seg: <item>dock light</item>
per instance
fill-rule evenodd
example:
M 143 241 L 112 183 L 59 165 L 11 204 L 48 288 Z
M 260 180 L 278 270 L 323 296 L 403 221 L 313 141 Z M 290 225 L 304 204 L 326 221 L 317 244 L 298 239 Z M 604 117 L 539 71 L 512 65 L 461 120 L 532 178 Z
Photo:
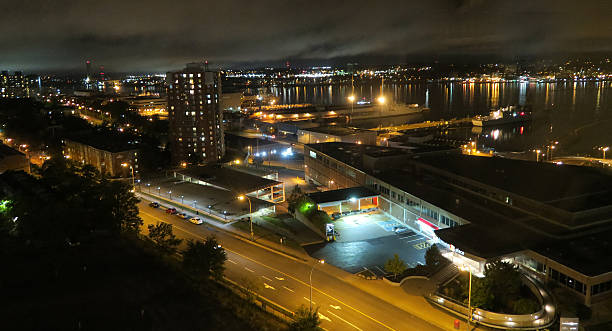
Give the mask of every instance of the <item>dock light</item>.
M 383 96 L 379 96 L 381 97 L 378 97 L 377 101 L 381 104 L 385 104 L 386 100 L 387 99 Z

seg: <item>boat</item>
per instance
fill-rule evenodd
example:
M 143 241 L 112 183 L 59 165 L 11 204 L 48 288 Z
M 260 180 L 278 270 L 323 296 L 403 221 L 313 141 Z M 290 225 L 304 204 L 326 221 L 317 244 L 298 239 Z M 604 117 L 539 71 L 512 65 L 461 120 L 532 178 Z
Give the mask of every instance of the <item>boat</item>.
M 488 116 L 483 116 L 479 115 L 474 117 L 472 120 L 472 124 L 479 127 L 488 126 L 500 125 L 525 122 L 531 120 L 531 112 L 523 108 L 518 108 L 514 106 L 509 106 L 507 107 L 503 107 L 496 110 L 490 112 Z

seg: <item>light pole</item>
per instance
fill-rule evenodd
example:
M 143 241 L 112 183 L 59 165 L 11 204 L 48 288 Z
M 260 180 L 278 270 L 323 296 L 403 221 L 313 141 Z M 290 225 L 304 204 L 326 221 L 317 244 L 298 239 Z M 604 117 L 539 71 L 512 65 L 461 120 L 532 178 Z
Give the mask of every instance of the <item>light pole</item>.
M 466 271 L 466 269 L 469 273 L 468 297 L 468 310 L 467 323 L 467 327 L 468 331 L 470 330 L 470 324 L 472 317 L 471 299 L 471 295 L 472 275 L 471 268 L 464 265 L 464 266 L 460 268 L 462 271 Z
M 197 209 L 197 203 L 196 205 L 197 201 L 195 200 L 193 200 L 193 203 L 194 209 Z
M 310 305 L 310 312 L 312 312 L 312 274 L 317 261 L 318 262 L 321 264 L 323 264 L 326 262 L 322 259 L 320 260 L 315 260 L 312 265 L 309 276 L 310 292 L 310 297 L 309 301 Z
M 131 171 L 132 183 L 133 189 L 135 192 L 135 184 L 134 169 L 131 164 L 126 163 L 122 163 L 121 166 L 124 167 L 129 167 Z
M 168 191 L 169 197 L 171 201 L 172 199 L 172 191 Z
M 148 189 L 149 194 L 150 192 L 150 183 L 147 183 L 146 185 Z
M 252 221 L 252 207 L 250 198 L 246 195 L 243 194 L 238 196 L 238 199 L 242 201 L 242 200 L 246 199 L 248 201 L 249 207 L 249 216 L 250 228 L 250 232 L 251 240 L 254 241 L 254 235 Z
M 607 146 L 605 147 L 601 147 L 600 150 L 602 150 L 603 154 L 603 158 L 605 161 L 606 157 L 606 153 L 609 149 L 609 147 Z
M 181 204 L 185 203 L 184 202 L 184 197 L 185 196 L 181 195 Z
M 157 188 L 158 190 L 158 195 L 161 196 L 161 187 L 158 186 Z

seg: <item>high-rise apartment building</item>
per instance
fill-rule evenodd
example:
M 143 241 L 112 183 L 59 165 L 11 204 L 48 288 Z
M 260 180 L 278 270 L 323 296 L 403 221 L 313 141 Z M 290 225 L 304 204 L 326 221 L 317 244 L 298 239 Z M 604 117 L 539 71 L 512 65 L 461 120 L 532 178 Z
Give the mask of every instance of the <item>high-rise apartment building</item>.
M 11 74 L 7 71 L 2 71 L 0 74 L 0 98 L 26 98 L 30 97 L 30 93 L 29 82 L 27 78 L 19 71 L 15 71 L 14 74 Z
M 173 164 L 178 164 L 184 162 L 194 163 L 205 162 L 213 162 L 219 160 L 225 153 L 222 111 L 220 104 L 221 96 L 221 84 L 219 72 L 209 71 L 204 63 L 193 63 L 187 65 L 184 70 L 167 73 L 168 91 L 167 95 L 168 101 L 167 109 L 169 118 L 170 140 L 170 146 Z

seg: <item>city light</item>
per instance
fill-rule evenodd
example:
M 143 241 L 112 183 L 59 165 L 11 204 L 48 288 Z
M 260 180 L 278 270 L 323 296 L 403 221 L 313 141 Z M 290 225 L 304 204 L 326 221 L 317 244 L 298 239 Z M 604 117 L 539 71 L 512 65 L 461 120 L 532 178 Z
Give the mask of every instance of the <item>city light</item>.
M 378 97 L 377 101 L 379 102 L 377 103 L 384 104 L 385 104 L 386 100 L 387 99 L 383 96 L 379 96 L 381 97 Z
M 355 101 L 355 97 L 354 95 L 350 95 L 349 97 L 348 95 L 348 99 L 350 102 L 354 102 Z

